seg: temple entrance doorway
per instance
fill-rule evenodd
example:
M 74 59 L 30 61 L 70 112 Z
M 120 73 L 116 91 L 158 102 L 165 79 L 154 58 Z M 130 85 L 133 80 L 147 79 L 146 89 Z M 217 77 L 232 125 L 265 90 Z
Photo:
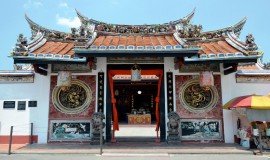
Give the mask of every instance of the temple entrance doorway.
M 159 142 L 161 138 L 161 135 L 165 135 L 164 114 L 164 89 L 160 89 L 164 87 L 163 76 L 163 69 L 145 69 L 141 71 L 141 80 L 135 82 L 130 80 L 131 74 L 131 70 L 108 69 L 108 91 L 107 97 L 110 97 L 107 102 L 107 106 L 106 111 L 106 117 L 111 117 L 111 122 L 106 118 L 106 140 L 109 142 L 147 142 Z
M 119 126 L 119 130 L 115 132 L 115 137 L 118 142 L 125 141 L 153 141 L 156 137 L 156 107 L 155 98 L 157 94 L 158 86 L 158 79 L 149 79 L 147 80 L 143 80 L 139 82 L 134 83 L 129 81 L 120 81 L 115 80 L 114 85 L 116 104 L 118 115 Z

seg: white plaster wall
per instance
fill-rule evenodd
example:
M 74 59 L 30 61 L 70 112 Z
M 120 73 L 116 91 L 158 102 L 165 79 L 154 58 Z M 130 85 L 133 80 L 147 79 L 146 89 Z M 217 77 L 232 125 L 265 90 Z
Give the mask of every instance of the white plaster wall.
M 106 91 L 108 86 L 107 85 L 107 58 L 105 57 L 101 58 L 97 58 L 97 69 L 98 70 L 94 71 L 94 74 L 98 75 L 98 72 L 104 72 L 104 98 L 103 102 L 104 106 L 104 115 L 106 116 L 106 98 L 107 100 L 106 95 L 107 97 Z M 98 92 L 96 92 L 96 108 L 95 106 L 96 110 L 95 110 L 97 113 L 98 103 L 97 105 L 98 99 L 97 100 L 98 96 Z M 98 78 L 96 75 L 96 83 L 97 81 L 96 87 L 96 91 L 98 91 Z M 103 135 L 105 138 L 106 140 L 106 130 L 104 126 L 104 131 Z M 104 119 L 104 123 L 106 123 L 105 120 L 106 118 Z
M 1 83 L 0 86 L 0 124 L 0 135 L 10 135 L 10 126 L 14 126 L 14 135 L 30 135 L 30 123 L 34 123 L 34 135 L 38 135 L 38 143 L 47 143 L 48 116 L 49 102 L 49 98 L 50 80 L 49 76 L 43 76 L 35 73 L 34 83 Z M 3 109 L 3 101 L 16 101 L 16 109 Z M 17 110 L 17 101 L 26 101 L 26 110 Z M 29 100 L 37 100 L 37 107 L 33 107 L 29 108 L 28 103 Z
M 236 83 L 235 74 L 236 73 L 232 73 L 228 75 L 221 75 L 222 95 L 223 106 L 226 102 L 227 102 L 233 98 L 240 96 L 253 94 L 264 95 L 270 93 L 270 83 Z M 237 126 L 237 122 L 238 116 L 241 120 L 242 127 L 243 127 L 247 125 L 247 120 L 243 117 L 239 116 L 239 115 L 234 113 L 234 111 L 228 110 L 223 110 L 224 124 L 225 142 L 228 143 L 234 143 L 234 135 L 236 134 Z
M 175 70 L 174 67 L 175 63 L 174 62 L 174 57 L 165 57 L 164 60 L 164 80 L 165 84 L 164 82 L 165 89 L 164 87 L 165 95 L 165 111 L 167 111 L 168 107 L 166 101 L 167 103 L 167 85 L 166 83 L 167 79 L 166 74 L 167 72 L 171 72 L 175 75 L 179 74 L 179 70 Z M 174 110 L 176 110 L 176 99 L 177 97 L 176 92 L 174 89 Z M 166 127 L 166 138 L 167 136 L 167 129 L 168 131 L 167 124 L 168 120 L 167 116 L 167 112 L 165 112 L 165 119 L 166 123 L 165 121 Z M 175 82 L 175 77 L 174 75 L 173 78 L 173 82 Z M 173 88 L 175 88 L 175 83 L 173 83 Z

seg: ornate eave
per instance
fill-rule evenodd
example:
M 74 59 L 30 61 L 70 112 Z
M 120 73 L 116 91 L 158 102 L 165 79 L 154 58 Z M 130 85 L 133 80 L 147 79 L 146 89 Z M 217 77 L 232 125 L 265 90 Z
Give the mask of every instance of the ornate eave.
M 77 58 L 69 59 L 61 58 L 63 59 L 55 58 L 50 58 L 42 57 L 44 58 L 32 57 L 19 56 L 15 56 L 13 57 L 14 61 L 14 64 L 20 63 L 24 63 L 39 64 L 62 64 L 66 63 L 73 64 L 84 64 L 88 61 L 87 60 L 84 56 L 84 58 Z
M 123 50 L 119 49 L 111 50 L 110 49 L 106 50 L 107 49 L 103 50 L 96 49 L 98 50 L 90 49 L 77 49 L 75 48 L 74 50 L 77 56 L 80 57 L 120 57 L 124 56 L 129 57 L 146 57 L 144 56 L 151 57 L 191 57 L 198 54 L 196 53 L 202 48 L 192 48 L 172 49 L 152 49 L 146 50 L 148 49 L 142 50 L 135 50 L 137 49 L 129 50 L 127 49 Z
M 200 58 L 196 57 L 190 58 L 185 57 L 184 60 L 185 63 L 188 64 L 192 64 L 196 63 L 200 64 L 207 63 L 233 63 L 250 62 L 257 62 L 258 58 L 262 57 L 259 55 L 255 55 L 253 56 L 241 56 L 227 57 L 227 56 L 215 58 Z
M 0 84 L 3 83 L 32 83 L 34 82 L 34 78 L 35 74 L 33 71 L 1 71 L 0 74 Z

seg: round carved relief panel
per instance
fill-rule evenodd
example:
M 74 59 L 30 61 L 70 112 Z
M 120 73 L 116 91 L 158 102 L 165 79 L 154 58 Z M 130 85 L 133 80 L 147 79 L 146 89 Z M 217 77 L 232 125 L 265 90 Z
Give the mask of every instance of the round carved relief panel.
M 67 88 L 55 87 L 52 93 L 52 100 L 55 108 L 59 111 L 63 113 L 70 114 L 77 114 L 82 112 L 89 107 L 89 105 L 92 100 L 92 91 L 88 85 L 82 81 L 80 80 L 72 80 L 71 82 L 71 86 Z
M 198 79 L 192 79 L 183 84 L 182 88 L 181 86 L 179 97 L 182 104 L 184 108 L 191 112 L 200 113 L 207 112 L 211 110 L 216 106 L 218 99 L 218 95 L 217 90 L 214 86 L 212 87 L 207 88 L 203 87 L 200 87 L 200 83 Z

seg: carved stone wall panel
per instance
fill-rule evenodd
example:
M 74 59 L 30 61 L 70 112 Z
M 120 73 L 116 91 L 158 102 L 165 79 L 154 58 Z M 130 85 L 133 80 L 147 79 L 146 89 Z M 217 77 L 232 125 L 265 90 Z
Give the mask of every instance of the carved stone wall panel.
M 69 114 L 61 112 L 61 111 L 54 106 L 52 97 L 53 95 L 53 91 L 56 86 L 57 82 L 57 76 L 52 76 L 51 78 L 50 97 L 49 120 L 50 119 L 58 119 L 65 120 L 84 119 L 90 119 L 90 118 L 93 114 L 95 111 L 95 105 L 96 97 L 95 99 L 96 93 L 96 76 L 77 76 L 76 80 L 77 79 L 82 81 L 87 85 L 88 85 L 92 93 L 92 97 L 88 107 L 80 113 Z
M 206 112 L 192 112 L 184 107 L 183 103 L 179 97 L 179 96 L 181 93 L 183 86 L 184 85 L 185 85 L 187 81 L 191 80 L 195 77 L 187 75 L 181 76 L 183 75 L 178 75 L 175 77 L 176 95 L 176 111 L 179 115 L 182 118 L 213 118 L 220 119 L 223 117 L 222 106 L 221 84 L 221 80 L 219 75 L 214 75 L 214 83 L 216 90 L 216 91 L 219 96 L 217 97 L 217 101 L 215 107 L 214 107 L 210 110 Z

